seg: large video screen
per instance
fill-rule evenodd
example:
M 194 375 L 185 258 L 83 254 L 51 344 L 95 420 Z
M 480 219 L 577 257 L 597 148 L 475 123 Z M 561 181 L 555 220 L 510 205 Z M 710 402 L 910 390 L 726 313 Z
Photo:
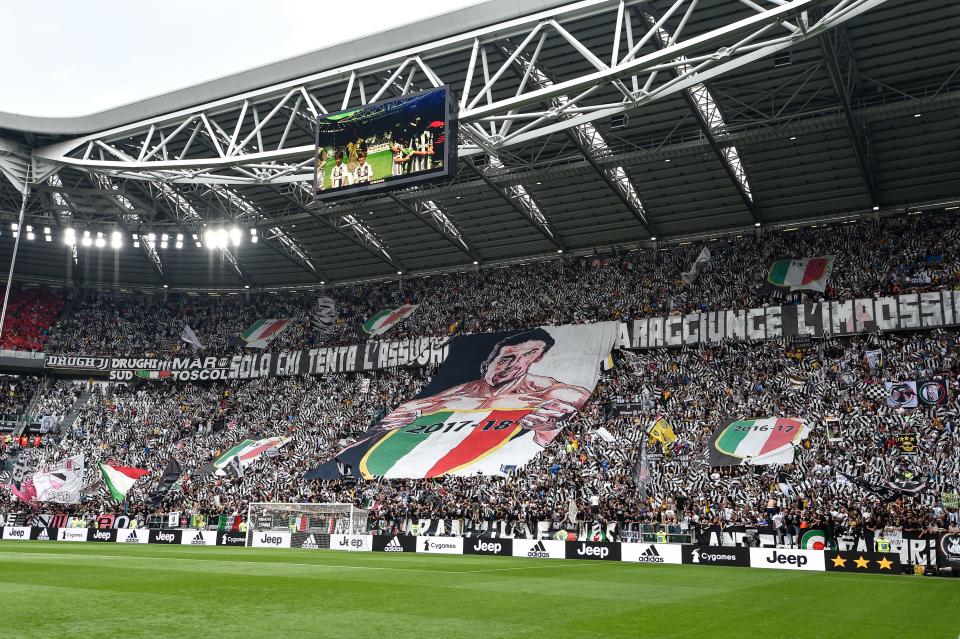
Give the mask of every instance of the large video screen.
M 316 199 L 323 200 L 387 190 L 429 180 L 442 179 L 456 174 L 457 146 L 457 119 L 451 108 L 448 88 L 443 87 L 413 95 L 405 96 L 319 117 L 317 125 L 316 164 L 314 190 Z

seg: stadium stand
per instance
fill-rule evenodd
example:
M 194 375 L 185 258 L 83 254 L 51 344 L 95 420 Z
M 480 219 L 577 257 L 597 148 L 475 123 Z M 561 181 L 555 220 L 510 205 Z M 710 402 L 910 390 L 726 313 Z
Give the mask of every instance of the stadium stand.
M 643 524 L 670 524 L 685 532 L 701 526 L 774 526 L 782 530 L 784 543 L 799 544 L 799 532 L 813 526 L 833 531 L 957 526 L 957 510 L 944 508 L 941 496 L 957 491 L 960 450 L 957 431 L 960 402 L 960 334 L 954 328 L 925 331 L 832 338 L 798 346 L 784 340 L 621 352 L 586 405 L 532 463 L 505 478 L 463 477 L 421 480 L 305 481 L 302 477 L 419 390 L 434 375 L 434 368 L 392 369 L 374 373 L 202 383 L 156 382 L 124 384 L 97 383 L 58 444 L 22 451 L 20 461 L 31 466 L 81 453 L 88 459 L 88 481 L 99 486 L 97 463 L 116 460 L 152 471 L 151 479 L 137 484 L 128 497 L 128 512 L 144 517 L 172 510 L 214 515 L 243 513 L 248 502 L 348 502 L 370 509 L 371 526 L 405 530 L 412 521 L 461 519 L 473 522 L 549 522 L 601 526 L 613 537 Z M 770 297 L 756 293 L 767 263 L 784 255 L 837 255 L 838 267 L 825 293 L 788 293 L 788 302 L 885 295 L 917 290 L 948 290 L 960 286 L 956 218 L 943 213 L 709 242 L 713 257 L 690 287 L 679 283 L 701 246 L 606 254 L 407 281 L 402 292 L 386 284 L 327 290 L 342 311 L 332 342 L 356 342 L 358 324 L 381 307 L 404 301 L 422 305 L 397 334 L 446 334 L 453 322 L 461 332 L 480 332 L 769 303 Z M 84 353 L 163 350 L 187 352 L 178 335 L 187 322 L 215 353 L 239 350 L 236 333 L 263 316 L 292 316 L 300 326 L 282 335 L 284 348 L 316 343 L 308 318 L 315 296 L 187 297 L 150 298 L 84 292 L 70 296 L 47 348 Z M 837 417 L 843 432 L 812 431 L 793 464 L 782 466 L 710 467 L 710 436 L 718 422 L 731 417 L 796 416 L 821 425 Z M 949 401 L 909 411 L 884 405 L 883 382 L 906 379 L 943 380 Z M 263 457 L 239 474 L 211 474 L 209 464 L 239 440 L 292 437 L 273 457 Z M 64 415 L 77 401 L 88 383 L 60 381 L 38 400 L 36 414 Z M 160 500 L 153 493 L 170 459 L 179 463 L 181 481 Z M 646 431 L 660 417 L 671 425 L 677 439 L 667 452 Z M 103 487 L 73 510 L 90 516 L 113 507 Z M 922 491 L 893 493 L 881 488 L 906 475 L 923 484 Z M 907 430 L 916 434 L 919 455 L 903 456 L 896 435 Z M 882 366 L 866 355 L 881 350 Z

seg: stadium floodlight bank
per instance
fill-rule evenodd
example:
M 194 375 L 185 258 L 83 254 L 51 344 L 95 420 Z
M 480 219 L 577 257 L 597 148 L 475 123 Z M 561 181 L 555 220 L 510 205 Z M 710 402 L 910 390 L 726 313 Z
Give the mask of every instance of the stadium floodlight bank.
M 248 526 L 246 546 L 251 546 L 255 534 L 259 532 L 279 532 L 288 533 L 293 537 L 313 538 L 313 543 L 320 548 L 330 548 L 330 534 L 367 534 L 369 511 L 344 503 L 288 503 L 254 502 L 249 504 L 247 518 Z

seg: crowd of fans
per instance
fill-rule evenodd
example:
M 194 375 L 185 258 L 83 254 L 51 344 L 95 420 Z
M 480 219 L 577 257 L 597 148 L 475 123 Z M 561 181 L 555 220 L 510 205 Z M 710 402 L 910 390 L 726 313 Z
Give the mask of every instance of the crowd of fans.
M 30 351 L 39 351 L 43 350 L 54 321 L 61 312 L 64 305 L 63 295 L 58 291 L 44 287 L 22 289 L 14 287 L 11 292 L 0 341 L 0 348 Z
M 505 477 L 449 477 L 431 480 L 305 481 L 302 476 L 354 440 L 391 409 L 417 393 L 436 371 L 407 367 L 373 373 L 188 384 L 165 381 L 125 384 L 98 383 L 58 447 L 28 451 L 29 463 L 85 452 L 92 489 L 80 509 L 89 512 L 114 509 L 98 479 L 96 462 L 113 461 L 150 470 L 152 476 L 137 483 L 124 507 L 131 513 L 167 512 L 244 513 L 249 502 L 351 502 L 371 510 L 371 520 L 388 527 L 407 519 L 449 518 L 475 521 L 639 523 L 800 526 L 814 522 L 834 530 L 891 527 L 912 529 L 960 524 L 953 502 L 960 480 L 960 332 L 944 330 L 827 339 L 800 347 L 782 340 L 621 353 L 583 409 L 531 463 Z M 713 310 L 759 306 L 770 300 L 756 292 L 770 262 L 783 257 L 837 256 L 827 292 L 789 294 L 792 301 L 808 297 L 836 299 L 960 287 L 958 218 L 941 213 L 707 242 L 712 257 L 692 286 L 680 281 L 703 246 L 693 245 L 574 258 L 407 281 L 327 291 L 337 302 L 339 322 L 333 335 L 318 336 L 309 327 L 316 294 L 206 297 L 139 297 L 85 293 L 72 295 L 47 347 L 56 352 L 135 354 L 189 348 L 179 340 L 183 324 L 190 324 L 210 353 L 241 348 L 235 337 L 257 319 L 287 317 L 294 323 L 270 348 L 357 342 L 356 327 L 377 310 L 409 301 L 421 307 L 388 337 L 490 331 L 663 314 L 680 310 Z M 812 429 L 790 465 L 710 467 L 708 439 L 729 418 L 780 417 L 803 418 Z M 942 379 L 949 397 L 942 405 L 904 410 L 886 406 L 883 381 Z M 238 441 L 272 436 L 291 438 L 275 455 L 262 457 L 242 472 L 213 473 L 209 464 Z M 37 404 L 59 414 L 80 391 L 62 383 Z M 678 438 L 667 450 L 645 431 L 659 416 L 667 420 Z M 173 458 L 181 475 L 168 494 L 156 494 L 161 474 Z M 896 437 L 915 433 L 918 449 L 905 453 Z M 865 353 L 882 351 L 882 365 Z
M 945 213 L 849 223 L 817 228 L 721 238 L 714 241 L 551 260 L 501 268 L 489 268 L 378 284 L 332 288 L 324 292 L 214 296 L 128 294 L 86 291 L 68 295 L 68 310 L 54 329 L 46 350 L 57 353 L 133 355 L 193 351 L 180 337 L 186 324 L 196 332 L 207 355 L 239 351 L 244 345 L 238 336 L 260 318 L 290 318 L 290 326 L 269 344 L 273 350 L 356 343 L 365 338 L 359 327 L 379 310 L 418 303 L 416 312 L 386 335 L 395 338 L 498 331 L 541 325 L 579 323 L 660 315 L 681 311 L 760 307 L 770 298 L 757 292 L 772 261 L 786 257 L 837 256 L 827 291 L 790 293 L 789 300 L 840 299 L 960 286 L 960 228 L 955 215 Z M 335 299 L 338 321 L 334 332 L 321 338 L 311 329 L 311 314 L 320 295 Z M 692 285 L 684 285 L 681 279 L 704 246 L 710 249 L 711 261 Z

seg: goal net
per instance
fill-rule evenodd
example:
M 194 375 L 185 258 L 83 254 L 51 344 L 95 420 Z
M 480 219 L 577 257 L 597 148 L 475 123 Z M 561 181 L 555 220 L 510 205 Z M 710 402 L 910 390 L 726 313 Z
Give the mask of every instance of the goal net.
M 291 533 L 291 548 L 330 548 L 330 534 L 366 534 L 368 525 L 368 510 L 358 508 L 350 504 L 326 503 L 250 503 L 248 510 L 248 523 L 247 546 L 251 545 L 255 532 L 280 531 Z

